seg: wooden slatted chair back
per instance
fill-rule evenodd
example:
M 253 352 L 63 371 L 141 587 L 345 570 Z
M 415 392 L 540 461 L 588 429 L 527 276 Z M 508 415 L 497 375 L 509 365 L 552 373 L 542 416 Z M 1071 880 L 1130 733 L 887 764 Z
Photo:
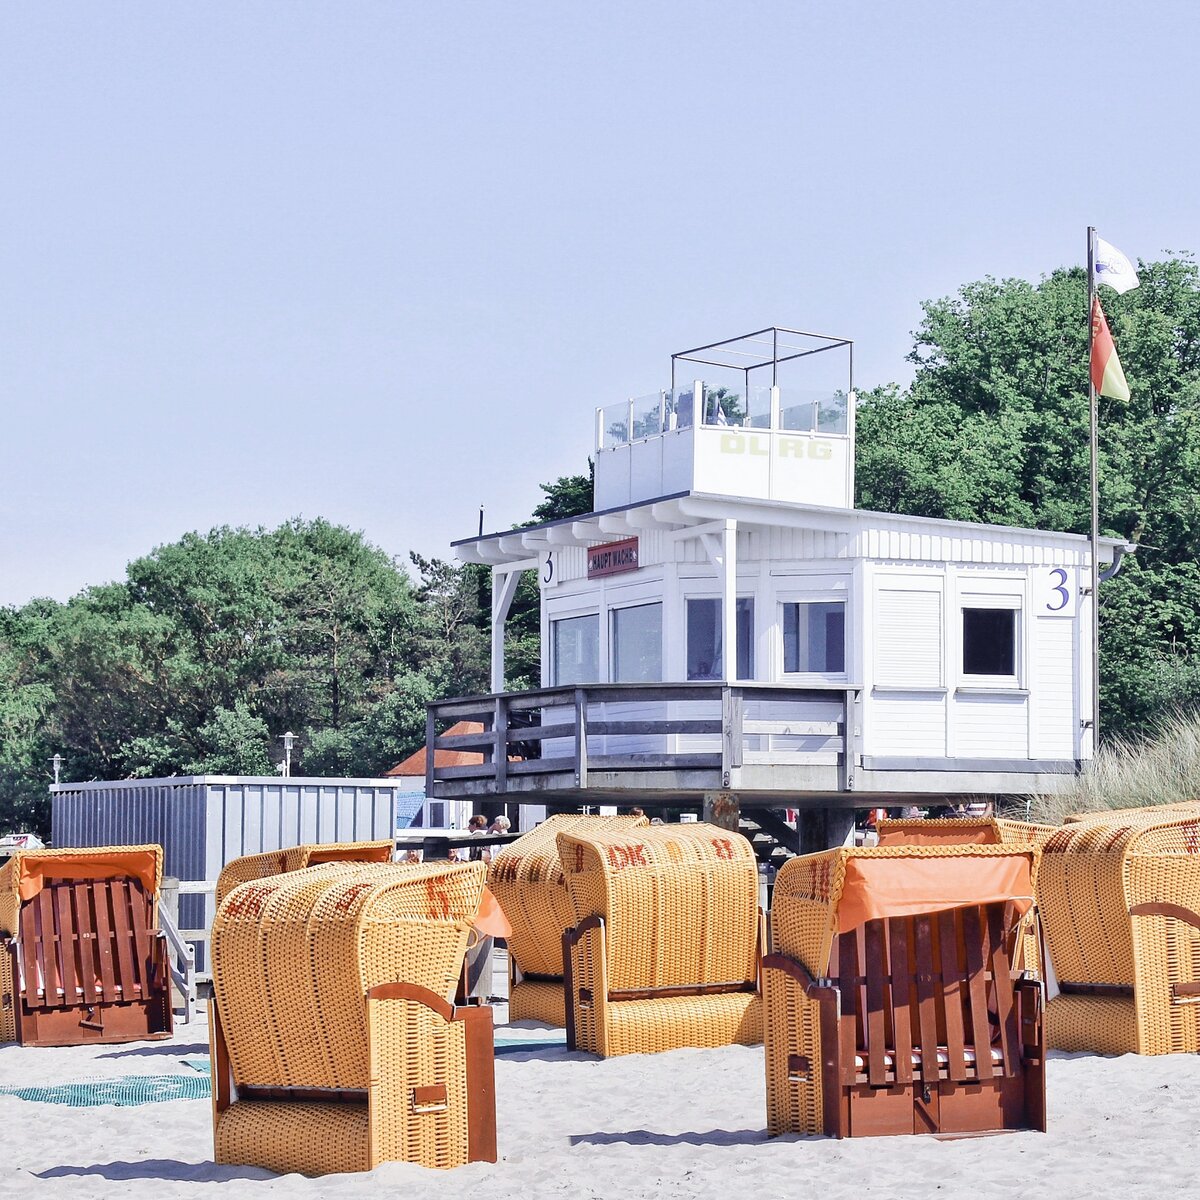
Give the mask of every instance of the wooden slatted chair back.
M 948 1080 L 964 1083 L 1016 1074 L 1020 1069 L 1020 1034 L 1014 995 L 1012 950 L 1019 918 L 1012 904 L 993 903 L 919 915 L 875 919 L 837 936 L 830 972 L 842 995 L 839 1028 L 843 1084 L 883 1087 Z
M 170 979 L 165 942 L 157 927 L 157 894 L 162 872 L 161 846 L 74 848 L 18 852 L 0 870 L 0 933 L 5 949 L 0 961 L 0 1039 L 14 1039 L 28 1045 L 68 1045 L 83 1042 L 114 1042 L 169 1036 L 172 1026 Z
M 137 879 L 117 879 L 49 882 L 20 910 L 20 964 L 27 1007 L 63 1008 L 148 998 L 165 986 L 163 957 L 155 952 L 154 899 Z
M 771 1132 L 823 1132 L 837 1136 L 940 1132 L 957 1134 L 1045 1126 L 1041 984 L 1017 968 L 1016 953 L 1032 913 L 1035 847 L 984 843 L 843 848 L 791 860 L 777 875 L 772 920 L 773 954 L 764 959 L 768 1126 Z

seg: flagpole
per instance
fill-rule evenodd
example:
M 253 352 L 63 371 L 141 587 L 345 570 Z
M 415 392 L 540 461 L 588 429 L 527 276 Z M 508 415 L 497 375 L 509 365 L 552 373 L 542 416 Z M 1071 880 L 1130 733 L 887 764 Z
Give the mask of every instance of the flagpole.
M 1093 756 L 1097 753 L 1099 746 L 1100 717 L 1099 596 L 1099 505 L 1098 482 L 1098 407 L 1097 394 L 1092 378 L 1092 362 L 1094 331 L 1093 314 L 1096 291 L 1094 263 L 1095 251 L 1095 228 L 1087 227 L 1087 278 L 1088 282 L 1087 319 L 1087 361 L 1089 392 L 1090 436 L 1091 544 L 1091 581 L 1092 612 L 1091 631 L 1092 720 Z

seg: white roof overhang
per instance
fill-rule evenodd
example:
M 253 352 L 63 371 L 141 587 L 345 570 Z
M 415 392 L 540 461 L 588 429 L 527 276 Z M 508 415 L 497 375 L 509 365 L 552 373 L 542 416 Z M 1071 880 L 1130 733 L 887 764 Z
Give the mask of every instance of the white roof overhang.
M 796 528 L 851 534 L 866 528 L 891 529 L 906 527 L 928 533 L 965 538 L 1010 538 L 1075 549 L 1089 540 L 1084 535 L 869 511 L 695 493 L 679 493 L 630 505 L 513 530 L 497 532 L 455 542 L 452 547 L 460 561 L 493 566 L 503 571 L 535 567 L 538 554 L 562 547 L 596 545 L 653 530 L 666 531 L 676 540 L 702 536 L 714 531 L 714 523 L 734 519 L 741 528 Z M 1110 560 L 1137 547 L 1120 539 L 1101 538 L 1102 560 L 1106 549 Z

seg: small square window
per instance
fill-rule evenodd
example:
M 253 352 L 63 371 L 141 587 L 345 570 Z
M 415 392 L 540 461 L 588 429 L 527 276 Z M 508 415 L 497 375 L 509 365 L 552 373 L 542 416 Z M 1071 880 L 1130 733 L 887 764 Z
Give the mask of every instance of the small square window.
M 963 674 L 968 675 L 1015 678 L 1016 674 L 1016 610 L 1004 608 L 963 608 Z

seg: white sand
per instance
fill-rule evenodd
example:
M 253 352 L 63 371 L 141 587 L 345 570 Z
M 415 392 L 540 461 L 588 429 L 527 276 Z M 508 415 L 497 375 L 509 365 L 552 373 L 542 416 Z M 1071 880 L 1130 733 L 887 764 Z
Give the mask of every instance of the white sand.
M 0 1129 L 4 1130 L 0 1194 L 34 1198 L 139 1197 L 172 1200 L 176 1197 L 458 1197 L 713 1197 L 719 1200 L 783 1196 L 801 1198 L 1009 1197 L 1024 1193 L 1064 1200 L 1079 1197 L 1170 1197 L 1192 1193 L 1200 1166 L 1200 1055 L 1150 1058 L 1051 1055 L 1048 1073 L 1050 1131 L 943 1142 L 918 1136 L 838 1141 L 815 1138 L 766 1139 L 762 1048 L 729 1048 L 599 1060 L 558 1049 L 500 1056 L 496 1064 L 501 1161 L 441 1173 L 395 1163 L 368 1174 L 309 1179 L 213 1164 L 210 1102 L 179 1100 L 134 1107 L 69 1108 L 0 1096 Z M 179 1060 L 208 1053 L 205 1025 L 180 1026 L 172 1042 L 55 1049 L 0 1047 L 0 1084 L 52 1084 L 87 1078 L 186 1071 Z M 499 1032 L 539 1040 L 553 1035 L 529 1022 Z

